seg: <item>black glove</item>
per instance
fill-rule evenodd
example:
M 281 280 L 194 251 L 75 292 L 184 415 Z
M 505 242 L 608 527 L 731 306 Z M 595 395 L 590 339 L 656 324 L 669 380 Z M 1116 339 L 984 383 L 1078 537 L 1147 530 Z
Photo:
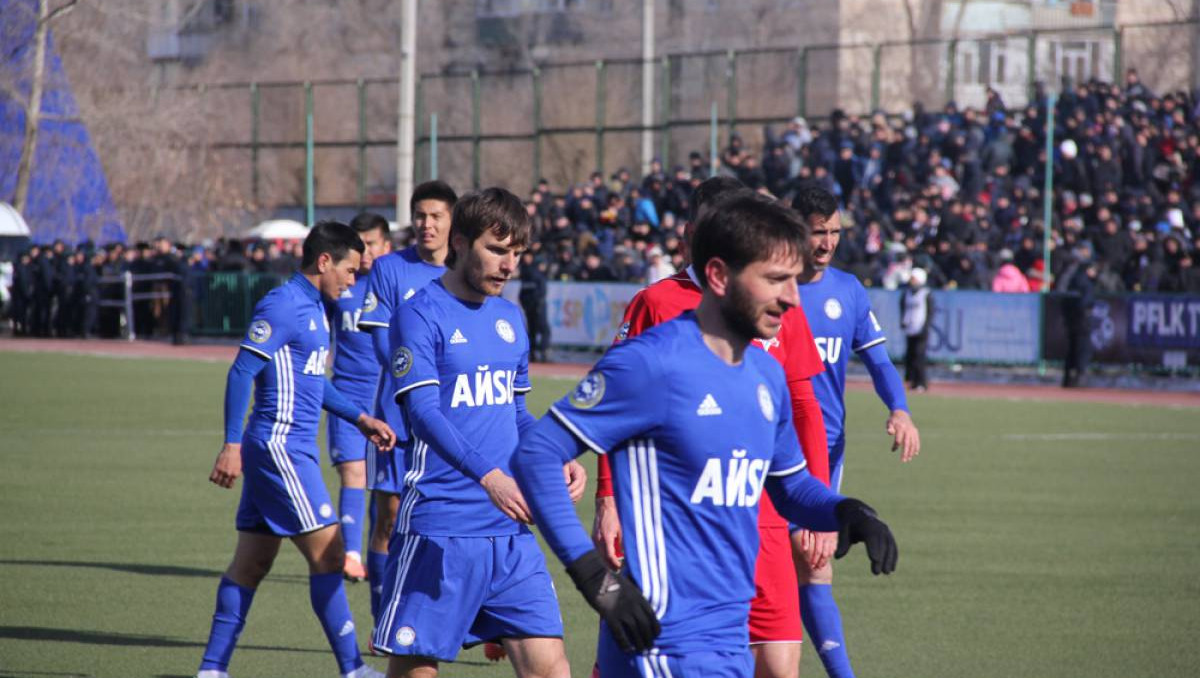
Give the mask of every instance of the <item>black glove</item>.
M 624 652 L 641 652 L 651 648 L 661 629 L 653 609 L 636 585 L 627 576 L 608 570 L 599 551 L 592 550 L 569 565 L 566 570 L 579 590 L 592 608 L 596 610 L 607 624 L 616 642 Z
M 847 554 L 852 544 L 861 542 L 865 544 L 873 575 L 889 574 L 895 570 L 898 557 L 898 547 L 888 526 L 878 518 L 874 509 L 857 499 L 847 498 L 835 505 L 835 515 L 839 524 L 838 544 L 834 558 L 839 559 Z

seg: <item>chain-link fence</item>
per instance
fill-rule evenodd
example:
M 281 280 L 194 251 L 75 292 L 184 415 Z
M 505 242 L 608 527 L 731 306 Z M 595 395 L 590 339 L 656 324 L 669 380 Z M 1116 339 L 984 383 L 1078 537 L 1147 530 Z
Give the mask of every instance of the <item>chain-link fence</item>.
M 781 125 L 796 116 L 819 120 L 835 109 L 861 114 L 877 110 L 900 114 L 918 103 L 929 110 L 953 101 L 962 106 L 983 107 L 988 89 L 996 91 L 1009 109 L 1026 106 L 1039 82 L 1055 90 L 1067 79 L 1119 81 L 1127 67 L 1140 67 L 1142 81 L 1154 91 L 1191 90 L 1200 69 L 1200 21 L 1186 21 L 1046 30 L 972 38 L 667 54 L 654 63 L 653 149 L 667 166 L 686 163 L 689 152 L 710 153 L 710 110 L 716 106 L 719 145 L 740 130 L 751 149 L 761 144 L 763 125 Z M 598 171 L 608 174 L 624 166 L 636 173 L 641 164 L 643 70 L 640 58 L 542 64 L 533 69 L 498 72 L 480 71 L 420 75 L 417 91 L 417 180 L 429 179 L 434 171 L 459 189 L 499 183 L 524 194 L 543 176 L 560 187 Z M 246 181 L 256 205 L 302 204 L 307 198 L 307 172 L 313 171 L 313 201 L 322 206 L 394 205 L 398 85 L 395 79 L 370 80 L 217 84 L 170 92 L 173 97 L 193 97 L 220 122 L 206 136 Z

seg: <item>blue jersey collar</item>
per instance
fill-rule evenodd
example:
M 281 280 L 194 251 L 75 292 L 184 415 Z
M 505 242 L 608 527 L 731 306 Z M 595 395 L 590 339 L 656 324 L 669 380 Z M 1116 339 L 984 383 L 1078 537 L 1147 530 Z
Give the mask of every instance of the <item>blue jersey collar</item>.
M 296 272 L 288 283 L 296 285 L 307 297 L 314 301 L 319 303 L 321 300 L 321 293 L 302 273 Z

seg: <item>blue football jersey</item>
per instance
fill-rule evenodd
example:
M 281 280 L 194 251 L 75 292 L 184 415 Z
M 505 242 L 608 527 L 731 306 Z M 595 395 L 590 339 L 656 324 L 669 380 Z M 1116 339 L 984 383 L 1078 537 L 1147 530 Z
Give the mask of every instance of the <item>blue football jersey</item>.
M 428 264 L 419 257 L 416 247 L 411 247 L 386 255 L 375 261 L 367 278 L 367 284 L 358 321 L 359 328 L 369 333 L 376 328 L 388 328 L 397 309 L 431 281 L 441 276 L 445 271 L 445 267 Z M 386 376 L 381 365 L 375 398 L 376 415 L 388 422 L 396 432 L 399 442 L 408 440 L 407 424 L 401 411 L 395 403 L 386 387 Z
M 301 274 L 295 274 L 287 283 L 271 291 L 259 301 L 241 347 L 269 360 L 272 364 L 256 375 L 254 402 L 245 435 L 286 446 L 288 450 L 298 450 L 315 458 L 317 454 L 316 438 L 324 393 L 330 338 L 328 321 L 319 291 Z
M 326 306 L 331 318 L 331 325 L 334 342 L 333 381 L 339 390 L 354 402 L 369 411 L 373 406 L 380 375 L 380 365 L 374 349 L 370 332 L 359 331 L 358 320 L 362 313 L 363 301 L 367 288 L 367 276 L 362 276 L 334 302 L 326 300 Z
M 466 303 L 449 293 L 439 279 L 426 286 L 398 309 L 389 328 L 391 397 L 396 400 L 415 388 L 437 388 L 442 413 L 464 439 L 505 473 L 511 475 L 510 461 L 519 440 L 515 397 L 531 390 L 528 374 L 529 345 L 520 309 L 505 299 L 490 296 L 481 304 Z M 407 447 L 405 484 L 397 520 L 397 532 L 434 536 L 499 536 L 516 534 L 526 530 L 495 507 L 482 486 L 462 473 L 415 435 Z
M 812 378 L 815 393 L 822 409 L 830 450 L 843 443 L 845 415 L 844 399 L 846 366 L 851 353 L 864 350 L 887 340 L 872 311 L 866 290 L 854 275 L 829 267 L 819 281 L 799 285 L 802 304 L 820 355 L 827 369 Z
M 609 454 L 616 501 L 623 529 L 627 573 L 645 594 L 663 625 L 655 648 L 669 654 L 706 651 L 744 651 L 749 641 L 747 624 L 750 602 L 755 593 L 754 577 L 759 535 L 759 504 L 767 476 L 805 472 L 805 462 L 791 420 L 791 409 L 784 373 L 778 362 L 764 351 L 747 350 L 741 364 L 731 367 L 706 346 L 693 311 L 612 347 L 574 391 L 550 408 L 553 416 L 595 452 Z
M 388 327 L 397 308 L 432 280 L 441 276 L 445 271 L 445 267 L 428 264 L 420 258 L 414 245 L 403 250 L 386 255 L 375 261 L 367 278 L 367 286 L 358 323 L 362 328 L 379 327 Z

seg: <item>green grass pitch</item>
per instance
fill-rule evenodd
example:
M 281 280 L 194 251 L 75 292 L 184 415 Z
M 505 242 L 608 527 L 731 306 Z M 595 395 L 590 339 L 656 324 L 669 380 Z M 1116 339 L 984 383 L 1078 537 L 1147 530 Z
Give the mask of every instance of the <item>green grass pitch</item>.
M 852 392 L 846 492 L 870 501 L 892 525 L 901 546 L 900 571 L 890 578 L 872 578 L 860 548 L 839 564 L 836 589 L 859 676 L 1042 678 L 1053 676 L 1196 676 L 1200 669 L 1200 502 L 1200 409 L 956 399 L 935 393 L 912 399 L 925 448 L 917 462 L 902 466 L 888 448 L 881 408 L 873 394 Z M 206 638 L 217 579 L 232 552 L 237 494 L 205 482 L 220 440 L 224 364 L 0 352 L 0 512 L 0 677 L 89 676 L 193 676 Z M 236 678 L 336 675 L 336 668 L 308 604 L 305 567 L 295 550 L 287 546 L 258 595 L 231 669 Z M 562 601 L 573 675 L 589 676 L 595 637 L 595 618 L 552 560 Z M 477 648 L 443 671 L 446 676 L 509 676 L 511 668 L 488 665 Z M 572 385 L 568 381 L 537 379 L 532 408 L 538 412 Z M 366 584 L 347 590 L 362 634 L 369 621 Z M 806 647 L 802 676 L 824 675 L 813 652 Z M 579 508 L 590 521 L 590 501 Z

